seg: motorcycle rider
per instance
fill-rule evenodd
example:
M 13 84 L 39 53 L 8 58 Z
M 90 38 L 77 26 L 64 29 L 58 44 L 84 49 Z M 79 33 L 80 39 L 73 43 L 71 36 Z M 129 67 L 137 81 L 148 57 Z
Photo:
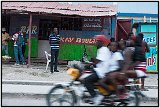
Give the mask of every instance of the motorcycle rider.
M 99 105 L 103 99 L 104 96 L 101 95 L 97 93 L 96 92 L 94 89 L 94 83 L 98 82 L 99 79 L 104 77 L 107 72 L 109 72 L 108 68 L 110 59 L 111 58 L 111 54 L 110 50 L 106 47 L 105 47 L 109 42 L 105 36 L 103 35 L 98 35 L 94 38 L 96 39 L 97 53 L 96 57 L 95 59 L 93 55 L 92 55 L 92 59 L 93 65 L 97 66 L 92 70 L 93 73 L 89 76 L 84 79 L 84 85 L 87 89 L 91 96 L 94 103 L 94 105 Z M 91 49 L 88 48 L 88 50 L 90 53 L 91 54 L 93 54 Z

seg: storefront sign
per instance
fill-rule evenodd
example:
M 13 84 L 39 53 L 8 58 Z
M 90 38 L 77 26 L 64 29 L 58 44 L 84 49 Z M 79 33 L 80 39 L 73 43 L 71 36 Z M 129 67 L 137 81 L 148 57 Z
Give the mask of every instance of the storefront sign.
M 146 53 L 147 63 L 147 71 L 150 72 L 157 72 L 157 47 L 150 47 L 150 52 L 148 53 Z
M 69 37 L 67 38 L 61 37 L 61 43 L 65 43 L 74 44 L 88 44 L 92 45 L 96 43 L 96 40 L 91 38 L 79 38 Z
M 102 27 L 101 24 L 97 23 L 86 23 L 88 24 L 84 24 L 83 27 L 86 28 L 93 28 L 91 27 L 95 28 L 97 27 L 101 28 Z
M 21 26 L 21 32 L 26 32 L 24 33 L 29 34 L 29 27 L 27 26 Z M 37 34 L 38 33 L 37 29 L 38 31 L 37 26 L 33 25 L 35 26 L 32 26 L 32 29 L 31 34 Z
M 83 28 L 81 29 L 86 30 L 97 30 L 95 31 L 100 30 L 102 29 L 102 18 L 84 18 L 83 21 Z
M 144 34 L 144 41 L 148 43 L 146 44 L 156 44 L 156 33 L 154 34 Z
M 87 22 L 91 22 L 96 21 L 97 22 L 101 22 L 101 18 L 84 18 L 84 21 Z

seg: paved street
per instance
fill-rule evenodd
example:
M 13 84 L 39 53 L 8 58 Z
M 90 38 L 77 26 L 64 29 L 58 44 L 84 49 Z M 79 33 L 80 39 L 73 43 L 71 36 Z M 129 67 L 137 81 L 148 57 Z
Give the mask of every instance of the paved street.
M 3 91 L 2 100 L 2 105 L 5 106 L 47 106 L 46 101 L 46 95 L 53 86 L 49 85 L 31 85 L 13 84 L 3 84 L 2 87 L 2 93 Z M 157 96 L 158 94 L 158 89 L 156 87 L 153 89 L 149 89 L 149 91 L 144 91 L 143 93 L 149 98 L 145 100 L 145 98 L 140 104 L 140 106 L 157 106 L 158 104 Z M 90 104 L 80 103 L 80 106 L 91 106 Z
M 66 66 L 60 66 L 57 68 L 61 71 L 58 73 L 50 74 L 49 72 L 45 72 L 45 65 L 41 64 L 39 66 L 37 65 L 32 65 L 32 68 L 26 68 L 25 66 L 21 67 L 23 66 L 16 67 L 11 64 L 9 65 L 2 65 L 2 106 L 46 106 L 46 95 L 52 87 L 56 84 L 63 83 L 63 84 L 68 82 L 70 81 L 70 77 L 66 74 Z M 156 74 L 148 74 L 149 76 L 145 81 L 145 88 L 149 90 L 148 91 L 144 91 L 142 92 L 150 98 L 146 99 L 143 99 L 143 100 L 140 105 L 141 106 L 157 106 L 158 104 L 158 100 L 157 102 L 158 96 L 158 75 Z M 80 106 L 90 106 L 92 105 L 88 104 L 80 103 Z
M 19 96 L 15 96 L 11 95 L 13 96 L 9 95 L 11 96 L 3 96 L 2 105 L 5 106 L 47 106 L 46 103 L 46 101 L 45 96 L 23 96 L 25 95 Z M 157 106 L 158 104 L 157 102 L 153 101 L 145 101 L 147 102 L 142 101 L 140 105 L 141 106 Z M 80 103 L 80 106 L 93 106 L 93 105 L 82 103 Z
M 46 65 L 44 64 L 34 64 L 30 66 L 32 67 L 28 68 L 26 67 L 28 66 L 23 65 L 25 66 L 20 65 L 22 66 L 15 66 L 12 64 L 7 64 L 9 65 L 3 64 L 2 67 L 2 81 L 5 80 L 24 80 L 33 81 L 31 80 L 36 81 L 49 81 L 54 82 L 52 81 L 57 82 L 67 82 L 71 80 L 69 75 L 67 75 L 66 71 L 67 69 L 66 65 L 62 65 L 58 66 L 58 70 L 61 72 L 56 72 L 52 74 L 49 71 L 49 67 L 46 73 L 45 68 Z M 158 85 L 158 74 L 148 74 L 148 78 L 146 78 L 145 82 L 145 86 L 151 86 Z

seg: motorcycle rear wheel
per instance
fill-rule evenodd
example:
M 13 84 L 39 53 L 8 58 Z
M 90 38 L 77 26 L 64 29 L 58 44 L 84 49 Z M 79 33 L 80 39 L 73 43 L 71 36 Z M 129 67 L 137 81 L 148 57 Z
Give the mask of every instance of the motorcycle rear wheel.
M 136 92 L 135 92 L 131 95 L 133 96 L 128 97 L 130 98 L 118 104 L 117 106 L 139 106 L 140 102 L 140 99 L 138 95 L 140 95 Z

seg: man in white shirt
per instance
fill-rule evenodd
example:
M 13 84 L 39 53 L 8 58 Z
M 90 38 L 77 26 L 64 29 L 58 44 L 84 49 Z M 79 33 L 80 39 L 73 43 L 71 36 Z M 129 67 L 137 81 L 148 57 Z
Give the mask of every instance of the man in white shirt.
M 95 38 L 97 41 L 96 45 L 97 47 L 97 54 L 96 58 L 92 58 L 93 62 L 96 67 L 93 70 L 93 74 L 84 79 L 84 84 L 87 89 L 92 97 L 93 99 L 93 101 L 95 105 L 99 105 L 101 102 L 103 98 L 103 96 L 98 94 L 94 91 L 94 83 L 96 83 L 99 79 L 104 77 L 107 72 L 109 72 L 108 67 L 109 69 L 108 65 L 109 67 L 109 61 L 111 57 L 111 53 L 108 48 L 103 45 L 105 45 L 109 43 L 109 42 L 105 36 L 103 35 L 99 35 Z
M 119 52 L 118 51 L 118 43 L 116 42 L 111 42 L 111 43 L 110 47 L 112 52 L 110 60 L 109 71 L 110 72 L 111 72 L 115 71 L 120 70 L 121 66 L 122 68 L 122 63 L 124 59 L 123 58 L 122 54 Z
M 123 61 L 124 59 L 122 55 L 118 50 L 118 43 L 116 42 L 111 42 L 110 45 L 110 49 L 112 53 L 111 56 L 109 64 L 109 71 L 104 78 L 99 81 L 100 85 L 101 85 L 106 89 L 108 89 L 108 85 L 107 87 L 106 82 L 108 82 L 113 85 L 116 89 L 117 91 L 117 80 L 116 82 L 117 78 L 117 74 L 118 76 L 117 71 L 118 73 L 121 69 L 123 65 Z

